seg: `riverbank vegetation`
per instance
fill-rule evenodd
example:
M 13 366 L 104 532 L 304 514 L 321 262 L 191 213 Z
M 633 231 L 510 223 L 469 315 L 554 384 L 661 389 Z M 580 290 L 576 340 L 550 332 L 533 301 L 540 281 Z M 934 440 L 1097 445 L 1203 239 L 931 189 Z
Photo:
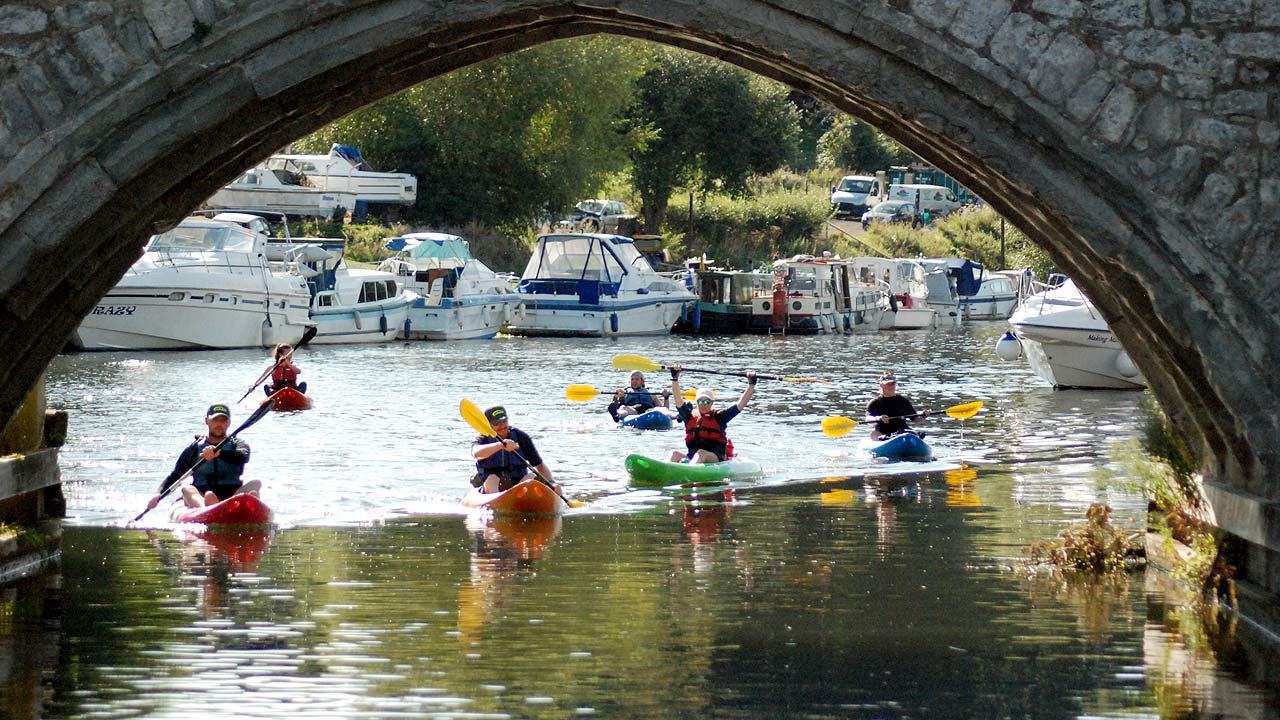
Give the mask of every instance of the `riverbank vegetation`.
M 829 189 L 847 172 L 869 173 L 915 162 L 916 157 L 880 132 L 798 92 L 722 62 L 690 52 L 619 37 L 595 36 L 551 43 L 464 68 L 379 101 L 296 142 L 293 150 L 324 154 L 334 142 L 357 145 L 373 168 L 413 173 L 418 179 L 418 199 L 410 208 L 371 209 L 370 226 L 335 226 L 322 234 L 347 236 L 351 259 L 373 262 L 383 254 L 379 240 L 403 231 L 427 229 L 457 233 L 472 242 L 472 252 L 497 270 L 521 271 L 537 233 L 547 231 L 579 201 L 592 196 L 622 200 L 642 218 L 646 233 L 661 235 L 672 259 L 704 253 L 723 266 L 748 268 L 778 257 L 831 249 Z M 999 218 L 988 210 L 917 232 L 902 228 L 874 229 L 868 244 L 836 243 L 845 254 L 866 255 L 870 246 L 892 256 L 957 255 L 999 266 Z M 1005 244 L 1039 254 L 1021 234 L 1009 226 Z M 1006 255 L 1009 266 L 1045 266 L 1038 256 L 1024 261 L 1017 248 Z

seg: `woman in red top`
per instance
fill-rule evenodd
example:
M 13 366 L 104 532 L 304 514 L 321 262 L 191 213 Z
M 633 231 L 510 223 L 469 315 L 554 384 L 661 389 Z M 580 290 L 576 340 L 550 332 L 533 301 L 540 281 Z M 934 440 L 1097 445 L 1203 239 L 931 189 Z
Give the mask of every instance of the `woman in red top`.
M 293 349 L 288 343 L 279 343 L 274 350 L 274 356 L 276 363 L 271 375 L 271 380 L 263 387 L 268 396 L 285 387 L 292 387 L 305 394 L 307 385 L 305 381 L 299 383 L 297 378 L 301 370 L 292 361 Z

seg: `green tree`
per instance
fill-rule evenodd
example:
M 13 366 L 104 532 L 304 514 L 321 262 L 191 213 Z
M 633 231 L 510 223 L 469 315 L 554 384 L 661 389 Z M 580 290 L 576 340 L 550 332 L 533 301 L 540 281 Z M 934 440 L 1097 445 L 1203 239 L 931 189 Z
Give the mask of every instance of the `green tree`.
M 461 225 L 473 222 L 514 229 L 525 228 L 565 210 L 627 166 L 626 137 L 616 131 L 616 116 L 631 102 L 634 80 L 643 72 L 649 54 L 641 42 L 603 35 L 551 43 L 455 71 L 373 104 L 322 129 L 296 143 L 299 151 L 325 153 L 333 142 L 356 145 L 374 168 L 414 173 L 418 180 L 418 199 L 409 214 L 411 219 L 437 225 Z
M 788 99 L 786 88 L 714 59 L 679 50 L 660 49 L 649 70 L 637 80 L 634 103 L 625 111 L 624 124 L 632 143 L 632 180 L 641 198 L 646 228 L 653 232 L 661 228 L 672 193 L 678 186 L 704 191 L 719 190 L 737 197 L 747 193 L 747 180 L 754 174 L 772 172 L 793 158 L 800 133 L 798 111 Z
M 880 131 L 847 115 L 837 118 L 818 142 L 818 162 L 820 167 L 868 172 L 885 169 L 890 166 L 907 164 L 916 159 L 914 155 Z

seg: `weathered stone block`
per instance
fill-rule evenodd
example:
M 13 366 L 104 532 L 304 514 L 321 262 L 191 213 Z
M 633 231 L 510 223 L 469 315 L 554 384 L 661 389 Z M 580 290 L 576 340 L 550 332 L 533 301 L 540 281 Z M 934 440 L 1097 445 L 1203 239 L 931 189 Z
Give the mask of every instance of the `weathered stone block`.
M 1020 13 L 1015 13 L 1010 15 L 989 43 L 989 47 L 992 59 L 1007 69 L 1016 77 L 1020 79 L 1025 78 L 1039 57 L 1048 47 L 1052 39 L 1052 31 L 1046 26 L 1027 15 Z
M 1032 0 L 1032 10 L 1061 18 L 1074 19 L 1084 17 L 1087 12 L 1086 6 L 1078 0 Z
M 102 83 L 109 85 L 123 76 L 129 68 L 129 62 L 123 50 L 111 35 L 102 26 L 92 26 L 74 36 L 77 46 L 87 57 L 93 65 L 91 70 Z
M 956 13 L 948 31 L 963 43 L 971 47 L 983 47 L 1003 25 L 1008 18 L 1012 8 L 1011 0 L 985 0 L 981 2 L 970 2 L 962 4 Z
M 1240 90 L 1226 92 L 1215 96 L 1213 100 L 1213 109 L 1215 113 L 1231 115 L 1248 115 L 1258 118 L 1265 118 L 1268 113 L 1268 106 L 1269 94 L 1265 92 Z
M 168 49 L 176 46 L 192 37 L 195 31 L 195 15 L 189 5 L 183 0 L 142 0 L 142 12 L 161 47 Z
M 1187 34 L 1174 34 L 1156 30 L 1141 30 L 1128 34 L 1123 52 L 1124 58 L 1137 64 L 1152 65 L 1173 72 L 1212 77 L 1217 74 L 1220 51 L 1216 42 Z
M 1079 86 L 1067 102 L 1066 111 L 1071 118 L 1080 123 L 1084 123 L 1090 120 L 1101 107 L 1102 102 L 1110 91 L 1113 83 L 1105 73 L 1095 72 L 1084 83 Z
M 924 26 L 937 30 L 944 30 L 951 26 L 954 17 L 959 9 L 959 4 L 948 0 L 911 0 L 909 7 L 909 13 Z
M 1223 49 L 1230 54 L 1242 57 L 1272 61 L 1280 60 L 1280 43 L 1274 33 L 1251 32 L 1253 33 L 1237 33 L 1226 36 L 1222 43 Z
M 10 5 L 0 6 L 0 36 L 7 35 L 26 35 L 44 32 L 48 25 L 48 14 L 39 8 Z
M 1145 0 L 1095 0 L 1089 4 L 1088 18 L 1093 21 L 1117 27 L 1141 27 L 1147 23 L 1147 4 Z
M 1129 88 L 1123 85 L 1115 85 L 1104 100 L 1094 124 L 1094 128 L 1104 140 L 1113 144 L 1121 142 L 1135 115 L 1137 108 L 1137 98 L 1135 93 Z
M 1252 0 L 1188 0 L 1188 19 L 1197 25 L 1231 24 L 1252 24 Z
M 1094 53 L 1076 37 L 1062 32 L 1056 37 L 1042 56 L 1027 80 L 1043 98 L 1058 102 L 1069 96 L 1073 90 L 1088 79 L 1095 66 Z

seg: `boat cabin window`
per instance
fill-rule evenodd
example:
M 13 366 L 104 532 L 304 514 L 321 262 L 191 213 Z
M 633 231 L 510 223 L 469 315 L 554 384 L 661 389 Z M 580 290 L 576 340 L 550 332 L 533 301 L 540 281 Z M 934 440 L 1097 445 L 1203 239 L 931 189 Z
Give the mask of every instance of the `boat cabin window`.
M 814 293 L 817 287 L 816 272 L 813 268 L 802 268 L 791 268 L 791 276 L 787 285 L 787 289 L 791 292 Z
M 630 264 L 632 258 L 626 254 L 627 249 L 636 257 L 643 258 L 632 245 L 626 244 L 607 247 L 597 239 L 585 237 L 545 238 L 540 249 L 533 254 L 524 273 L 525 279 L 554 279 L 577 280 L 593 276 L 600 280 L 617 282 L 625 273 L 623 262 Z
M 255 237 L 247 232 L 239 232 L 231 226 L 180 225 L 172 229 L 152 237 L 146 250 L 157 252 L 208 252 L 215 251 L 253 253 Z
M 358 302 L 363 303 L 380 301 L 396 296 L 395 280 L 387 280 L 385 281 L 365 281 L 362 285 L 360 296 Z

